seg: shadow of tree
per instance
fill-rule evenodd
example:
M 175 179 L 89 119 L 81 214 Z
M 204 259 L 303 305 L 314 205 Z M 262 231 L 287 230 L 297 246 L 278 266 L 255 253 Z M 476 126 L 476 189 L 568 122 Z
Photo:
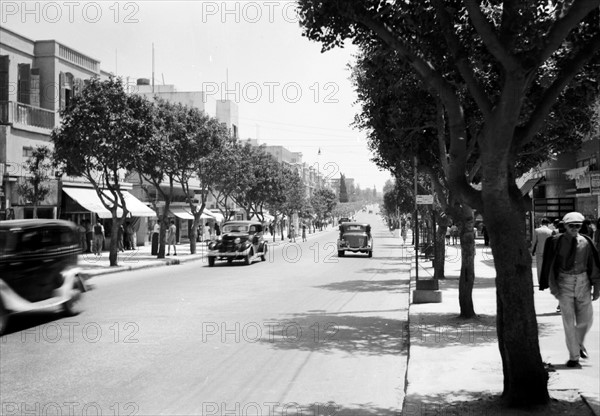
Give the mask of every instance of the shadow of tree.
M 424 395 L 412 394 L 406 397 L 402 411 L 399 415 L 475 415 L 498 416 L 524 416 L 537 415 L 542 416 L 551 415 L 574 416 L 594 416 L 576 390 L 558 390 L 550 391 L 551 399 L 547 405 L 518 408 L 510 408 L 499 394 L 458 390 L 448 394 Z
M 303 404 L 293 403 L 289 403 L 276 408 L 272 415 L 277 416 L 304 415 L 317 416 L 366 416 L 370 415 L 387 416 L 401 416 L 400 409 L 384 408 L 378 407 L 370 403 L 342 406 L 332 402 L 326 403 Z
M 401 293 L 407 293 L 409 290 L 408 284 L 410 279 L 396 279 L 392 280 L 353 280 L 336 282 L 325 285 L 317 286 L 317 288 L 347 292 L 366 292 L 391 291 Z M 399 272 L 400 269 L 385 270 L 375 269 L 362 269 L 366 272 L 391 273 Z
M 496 288 L 495 278 L 483 277 L 477 277 L 476 275 L 474 282 L 474 289 L 479 289 Z M 443 279 L 439 280 L 440 285 L 440 289 L 454 289 L 458 290 L 459 284 L 459 277 L 455 276 L 447 276 Z
M 497 344 L 496 316 L 483 314 L 471 319 L 465 319 L 450 313 L 420 313 L 415 316 L 411 316 L 411 320 L 403 332 L 405 334 L 410 333 L 411 345 L 416 345 L 434 348 L 443 348 L 447 346 Z M 554 332 L 554 326 L 550 324 L 538 323 L 538 338 Z
M 391 311 L 354 311 L 353 315 L 324 313 L 304 314 L 295 314 L 285 319 L 275 319 L 269 320 L 268 336 L 262 338 L 260 342 L 269 344 L 274 348 L 290 350 L 295 349 L 303 351 L 317 351 L 323 353 L 332 353 L 338 351 L 354 354 L 363 354 L 377 356 L 388 354 L 394 355 L 407 352 L 408 341 L 407 334 L 404 330 L 407 326 L 406 320 L 384 318 L 380 316 L 358 316 L 362 313 L 372 315 L 379 313 L 387 313 Z

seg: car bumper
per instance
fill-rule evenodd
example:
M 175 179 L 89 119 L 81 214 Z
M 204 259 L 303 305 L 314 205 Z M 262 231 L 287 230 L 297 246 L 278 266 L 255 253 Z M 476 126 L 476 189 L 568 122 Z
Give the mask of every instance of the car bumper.
M 34 302 L 29 301 L 20 296 L 7 285 L 4 281 L 0 280 L 0 292 L 5 308 L 11 312 L 23 312 L 47 310 L 54 309 L 60 306 L 75 296 L 80 296 L 79 292 L 73 289 L 76 281 L 79 270 L 78 268 L 73 268 L 62 272 L 64 277 L 64 281 L 62 285 L 53 291 L 52 296 L 46 299 Z
M 252 247 L 248 247 L 247 249 L 239 251 L 232 251 L 222 252 L 218 250 L 209 250 L 207 254 L 210 257 L 221 258 L 225 259 L 226 258 L 231 258 L 233 259 L 238 258 L 242 258 L 246 256 L 250 253 L 250 248 Z

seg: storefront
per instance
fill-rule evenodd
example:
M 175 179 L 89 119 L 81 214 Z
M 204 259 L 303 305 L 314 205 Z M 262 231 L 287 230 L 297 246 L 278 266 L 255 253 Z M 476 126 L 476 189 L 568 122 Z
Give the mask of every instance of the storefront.
M 104 206 L 94 187 L 70 186 L 63 183 L 60 207 L 60 217 L 82 225 L 95 223 L 99 218 L 104 226 L 107 239 L 111 238 L 112 224 L 112 213 Z M 147 240 L 146 234 L 148 218 L 156 217 L 156 213 L 151 209 L 127 191 L 122 191 L 126 206 L 129 213 L 126 219 L 132 225 L 135 232 L 135 241 L 137 246 L 144 245 Z M 119 207 L 116 214 L 121 217 L 123 210 Z M 110 198 L 111 194 L 107 191 L 103 191 L 105 195 Z

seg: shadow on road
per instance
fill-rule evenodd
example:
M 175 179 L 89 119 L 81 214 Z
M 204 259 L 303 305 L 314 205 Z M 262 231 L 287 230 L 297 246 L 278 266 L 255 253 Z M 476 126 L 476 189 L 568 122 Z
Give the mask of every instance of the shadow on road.
M 380 316 L 358 316 L 362 312 L 358 311 L 351 315 L 345 315 L 324 313 L 304 314 L 295 314 L 283 319 L 275 319 L 269 320 L 270 324 L 268 337 L 263 337 L 260 342 L 270 344 L 274 348 L 291 350 L 295 349 L 305 351 L 318 351 L 323 353 L 344 352 L 351 354 L 363 354 L 377 356 L 387 354 L 392 354 L 406 353 L 408 339 L 404 330 L 408 324 L 404 320 L 384 318 Z M 379 311 L 369 311 L 369 315 L 375 315 Z
M 408 279 L 396 279 L 394 280 L 353 280 L 336 282 L 325 285 L 317 286 L 317 288 L 347 292 L 366 292 L 389 291 L 399 293 L 407 293 L 409 289 L 408 285 L 409 281 Z M 362 269 L 366 272 L 384 272 L 386 273 L 399 272 L 399 269 L 386 270 L 374 269 Z

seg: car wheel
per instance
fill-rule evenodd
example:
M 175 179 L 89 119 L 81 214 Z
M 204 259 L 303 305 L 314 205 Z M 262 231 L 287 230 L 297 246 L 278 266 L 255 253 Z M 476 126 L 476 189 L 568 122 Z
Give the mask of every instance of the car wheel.
M 373 254 L 373 252 L 371 251 L 368 252 L 368 257 L 371 258 L 372 258 Z
M 74 284 L 72 296 L 68 301 L 64 303 L 63 308 L 66 315 L 70 316 L 74 316 L 78 314 L 82 311 L 82 301 L 81 299 L 85 290 L 83 284 L 78 276 L 76 276 L 76 280 Z
M 265 243 L 263 247 L 263 251 L 260 257 L 263 262 L 266 261 L 266 257 L 268 249 L 268 245 Z
M 4 333 L 7 326 L 9 315 L 7 310 L 5 309 L 1 299 L 0 297 L 0 335 L 1 337 Z
M 208 263 L 209 267 L 213 267 L 215 264 L 215 257 L 213 256 L 209 256 L 208 259 Z
M 228 259 L 227 257 L 227 262 L 228 264 L 232 264 L 233 260 L 233 258 L 229 257 Z
M 252 262 L 253 252 L 252 248 L 245 257 L 244 260 L 244 261 L 246 265 L 250 265 Z
M 345 252 L 342 250 L 338 250 L 338 257 L 344 257 Z

